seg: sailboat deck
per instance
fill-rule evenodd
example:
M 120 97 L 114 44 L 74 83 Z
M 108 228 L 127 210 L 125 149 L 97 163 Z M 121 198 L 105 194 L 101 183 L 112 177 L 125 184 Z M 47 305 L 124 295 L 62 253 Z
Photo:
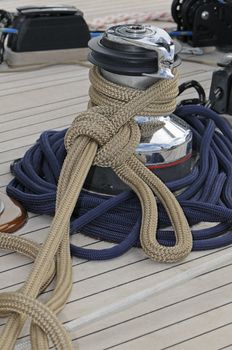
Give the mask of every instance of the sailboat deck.
M 104 350 L 108 349 L 123 350 L 167 350 L 213 350 L 232 349 L 232 264 L 228 264 L 198 277 L 183 285 L 146 300 L 132 308 L 118 313 L 72 333 L 74 349 L 87 350 Z M 86 108 L 88 99 L 88 68 L 76 65 L 58 65 L 34 71 L 5 73 L 0 75 L 0 186 L 2 192 L 12 177 L 9 168 L 11 162 L 22 156 L 45 129 L 61 129 L 69 126 L 75 116 Z M 184 261 L 174 264 L 163 264 L 154 262 L 148 259 L 141 249 L 134 248 L 119 258 L 108 261 L 94 262 L 73 258 L 73 289 L 67 305 L 59 317 L 64 323 L 87 314 L 133 293 L 154 285 L 194 266 L 201 265 L 215 257 L 230 251 L 232 256 L 232 246 L 217 250 L 191 253 Z M 71 0 L 67 3 L 75 5 L 83 11 L 87 20 L 109 14 L 148 11 L 170 11 L 171 0 L 154 0 L 81 1 Z M 25 280 L 32 266 L 31 260 L 11 252 L 0 252 L 0 291 L 12 291 L 19 288 Z M 183 62 L 180 68 L 181 81 L 193 78 L 201 82 L 208 94 L 213 67 L 203 62 L 216 62 L 216 53 L 199 58 L 203 63 Z M 51 221 L 51 217 L 29 214 L 29 219 L 26 225 L 15 234 L 41 242 L 46 238 Z M 110 246 L 109 243 L 94 240 L 82 235 L 75 235 L 71 240 L 79 245 L 98 249 Z M 20 4 L 15 0 L 2 0 L 0 4 L 1 8 L 13 10 Z M 40 1 L 25 0 L 19 5 L 44 3 Z M 51 292 L 52 286 L 40 297 L 44 301 Z M 26 326 L 20 340 L 27 339 L 28 330 Z M 1 318 L 0 331 L 7 320 Z M 54 4 L 57 2 L 49 0 L 45 4 Z

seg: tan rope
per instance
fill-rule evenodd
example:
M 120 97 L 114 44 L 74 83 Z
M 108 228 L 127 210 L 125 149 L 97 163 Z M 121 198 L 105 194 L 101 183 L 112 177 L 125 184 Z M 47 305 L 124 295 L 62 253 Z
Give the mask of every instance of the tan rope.
M 64 328 L 57 320 L 56 314 L 60 312 L 64 306 L 70 293 L 72 282 L 71 264 L 69 244 L 69 229 L 70 219 L 82 187 L 90 168 L 93 164 L 103 167 L 112 167 L 116 174 L 135 191 L 140 201 L 142 210 L 142 218 L 140 238 L 143 249 L 149 257 L 158 261 L 173 262 L 183 258 L 192 250 L 192 236 L 186 219 L 179 205 L 174 196 L 161 181 L 140 162 L 133 153 L 141 138 L 141 129 L 134 119 L 135 115 L 167 115 L 175 109 L 175 99 L 178 93 L 176 71 L 174 80 L 166 81 L 160 81 L 145 91 L 136 90 L 119 86 L 104 79 L 97 68 L 93 68 L 90 73 L 91 86 L 90 90 L 91 104 L 95 106 L 80 114 L 74 121 L 67 133 L 65 139 L 67 154 L 60 176 L 57 190 L 56 211 L 47 239 L 40 248 L 35 244 L 17 237 L 10 237 L 4 234 L 0 234 L 0 248 L 15 250 L 35 259 L 33 268 L 25 284 L 19 291 L 0 294 L 0 312 L 1 316 L 11 313 L 0 339 L 0 350 L 13 350 L 16 341 L 28 316 L 32 319 L 31 332 L 31 341 L 33 350 L 49 350 L 49 339 L 58 350 L 72 350 L 72 344 Z M 156 197 L 160 200 L 168 214 L 174 229 L 176 237 L 176 244 L 172 247 L 165 247 L 159 244 L 156 238 L 157 220 L 157 212 Z M 50 281 L 56 271 L 56 286 L 49 301 L 45 305 L 38 301 L 37 297 Z M 150 126 L 155 129 L 160 127 L 160 123 L 155 121 Z

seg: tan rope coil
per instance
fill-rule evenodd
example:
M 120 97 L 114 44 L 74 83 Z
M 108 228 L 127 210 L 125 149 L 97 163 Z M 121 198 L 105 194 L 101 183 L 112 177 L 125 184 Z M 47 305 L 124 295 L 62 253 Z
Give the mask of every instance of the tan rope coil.
M 14 250 L 31 257 L 35 260 L 32 271 L 24 285 L 19 291 L 0 294 L 0 312 L 1 316 L 11 313 L 0 339 L 0 350 L 13 350 L 16 340 L 20 333 L 27 317 L 32 317 L 31 334 L 32 350 L 49 350 L 48 339 L 50 339 L 57 350 L 72 350 L 72 344 L 64 328 L 57 320 L 56 314 L 61 311 L 66 302 L 70 292 L 72 284 L 71 262 L 69 244 L 69 229 L 70 219 L 82 187 L 90 168 L 93 164 L 103 167 L 112 167 L 116 174 L 135 191 L 140 201 L 142 210 L 142 220 L 140 237 L 142 246 L 148 256 L 158 261 L 173 262 L 183 258 L 192 250 L 192 236 L 184 214 L 174 196 L 160 180 L 153 174 L 133 154 L 141 138 L 141 131 L 139 126 L 134 120 L 135 115 L 167 115 L 175 110 L 175 99 L 178 93 L 176 71 L 174 80 L 158 82 L 145 91 L 141 91 L 120 86 L 109 82 L 104 79 L 97 68 L 93 68 L 90 73 L 91 86 L 90 91 L 91 104 L 97 105 L 82 113 L 76 118 L 67 133 L 65 139 L 67 154 L 60 176 L 57 190 L 56 211 L 47 239 L 40 248 L 35 244 L 17 237 L 10 237 L 4 234 L 0 234 L 0 248 Z M 157 212 L 156 197 L 160 200 L 168 214 L 174 229 L 176 237 L 176 245 L 172 247 L 165 247 L 159 244 L 156 238 L 157 220 Z M 56 285 L 50 299 L 45 305 L 37 300 L 38 295 L 47 286 L 53 275 L 56 271 Z M 159 128 L 161 123 L 154 123 L 152 127 Z

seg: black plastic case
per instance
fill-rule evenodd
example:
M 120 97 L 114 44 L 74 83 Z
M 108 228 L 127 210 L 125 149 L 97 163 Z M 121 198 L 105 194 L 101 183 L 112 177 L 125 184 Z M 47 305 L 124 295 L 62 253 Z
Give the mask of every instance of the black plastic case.
M 72 7 L 68 8 L 62 7 L 55 7 L 27 8 L 26 7 L 17 9 L 19 14 L 15 18 L 11 26 L 19 30 L 17 35 L 9 34 L 7 46 L 13 51 L 18 52 L 43 51 L 48 50 L 70 49 L 87 47 L 90 36 L 89 29 L 83 17 L 82 12 Z

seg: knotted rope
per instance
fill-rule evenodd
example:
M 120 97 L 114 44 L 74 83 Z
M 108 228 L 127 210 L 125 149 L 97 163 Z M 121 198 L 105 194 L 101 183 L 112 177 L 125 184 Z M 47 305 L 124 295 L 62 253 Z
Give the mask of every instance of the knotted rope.
M 93 164 L 102 167 L 111 167 L 120 178 L 132 188 L 140 200 L 143 216 L 140 239 L 142 247 L 148 256 L 158 261 L 172 262 L 184 258 L 189 252 L 192 245 L 192 237 L 186 220 L 181 209 L 174 196 L 161 181 L 144 166 L 134 155 L 134 151 L 141 138 L 140 128 L 134 120 L 135 115 L 151 115 L 156 116 L 171 113 L 175 108 L 175 98 L 178 93 L 176 72 L 174 79 L 169 81 L 160 81 L 145 91 L 119 86 L 103 78 L 98 68 L 94 67 L 90 72 L 91 87 L 89 93 L 92 105 L 97 105 L 75 119 L 65 138 L 65 144 L 68 151 L 76 139 L 84 136 L 96 142 L 98 147 Z M 176 234 L 176 245 L 172 247 L 164 247 L 157 242 L 155 235 L 157 224 L 157 208 L 154 193 L 158 198 L 165 208 L 169 216 Z
M 70 219 L 82 187 L 90 168 L 93 164 L 103 167 L 111 167 L 120 178 L 132 188 L 140 200 L 142 211 L 142 219 L 140 235 L 141 245 L 148 256 L 157 261 L 172 262 L 182 259 L 192 250 L 192 236 L 187 222 L 182 210 L 174 196 L 160 180 L 144 166 L 142 162 L 135 156 L 134 151 L 141 138 L 141 131 L 139 125 L 133 120 L 136 115 L 167 115 L 175 110 L 175 99 L 178 93 L 176 71 L 174 80 L 158 82 L 145 91 L 141 91 L 120 86 L 109 82 L 104 79 L 97 68 L 93 68 L 90 73 L 91 86 L 90 91 L 91 104 L 96 105 L 77 117 L 68 131 L 65 138 L 67 153 L 60 176 L 57 190 L 56 211 L 48 236 L 41 248 L 31 242 L 15 237 L 9 237 L 4 234 L 0 234 L 0 248 L 15 250 L 35 259 L 33 268 L 25 284 L 19 291 L 0 294 L 0 315 L 11 313 L 0 340 L 0 350 L 12 350 L 27 317 L 31 317 L 32 321 L 31 330 L 31 341 L 33 350 L 49 350 L 48 341 L 49 338 L 57 350 L 72 350 L 71 341 L 63 327 L 56 318 L 56 314 L 64 307 L 72 286 L 71 265 L 69 246 L 69 229 Z M 176 242 L 175 246 L 167 247 L 159 244 L 156 238 L 157 220 L 157 213 L 156 196 L 163 205 L 169 217 L 176 235 Z M 45 305 L 35 299 L 48 283 L 56 272 L 56 285 L 51 298 Z M 160 123 L 154 121 L 151 126 L 155 129 L 160 127 Z

